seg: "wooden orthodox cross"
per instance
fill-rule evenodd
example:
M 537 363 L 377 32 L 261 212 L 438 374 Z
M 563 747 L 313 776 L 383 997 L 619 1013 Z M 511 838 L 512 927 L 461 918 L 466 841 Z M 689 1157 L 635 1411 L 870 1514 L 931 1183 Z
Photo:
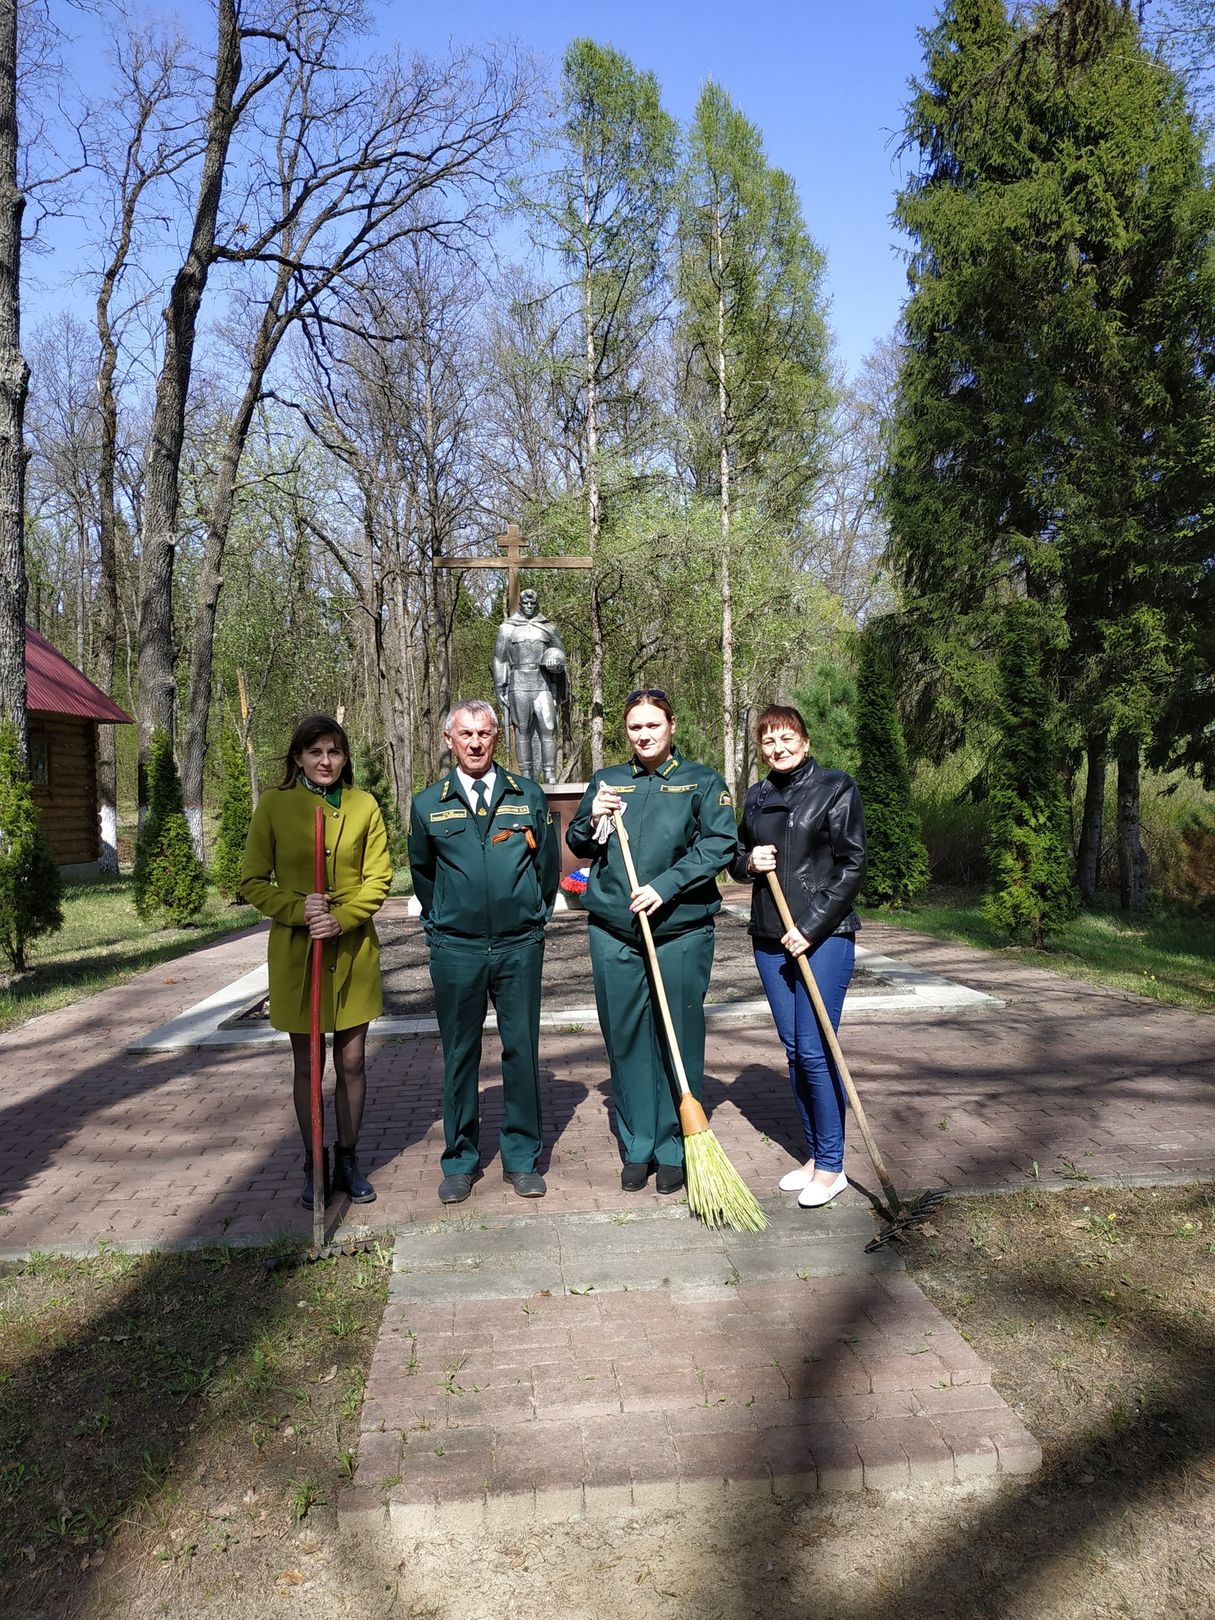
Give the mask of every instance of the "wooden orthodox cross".
M 588 557 L 562 556 L 529 557 L 527 550 L 528 543 L 514 522 L 510 522 L 505 533 L 498 537 L 497 543 L 504 556 L 500 558 L 440 558 L 435 560 L 434 567 L 462 570 L 477 569 L 506 569 L 508 576 L 508 615 L 518 611 L 520 591 L 519 576 L 522 569 L 572 568 L 586 570 L 592 568 L 592 559 Z

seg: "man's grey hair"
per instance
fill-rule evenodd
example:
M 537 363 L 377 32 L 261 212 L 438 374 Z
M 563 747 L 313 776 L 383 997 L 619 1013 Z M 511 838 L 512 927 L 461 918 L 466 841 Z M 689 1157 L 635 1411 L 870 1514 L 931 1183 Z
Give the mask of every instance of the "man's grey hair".
M 457 715 L 463 713 L 476 720 L 487 719 L 493 724 L 495 730 L 499 730 L 497 714 L 493 706 L 485 700 L 475 698 L 457 701 L 451 708 L 443 726 L 444 735 L 450 737 Z

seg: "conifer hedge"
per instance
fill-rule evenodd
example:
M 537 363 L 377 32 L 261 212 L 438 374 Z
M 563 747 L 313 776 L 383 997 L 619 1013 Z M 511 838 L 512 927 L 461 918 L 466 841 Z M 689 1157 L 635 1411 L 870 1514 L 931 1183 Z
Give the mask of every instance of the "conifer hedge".
M 184 926 L 200 914 L 206 902 L 207 882 L 205 871 L 194 850 L 184 812 L 182 789 L 168 734 L 159 730 L 152 739 L 148 767 L 148 807 L 137 839 L 133 888 L 136 910 L 146 920 L 162 913 L 175 926 Z
M 244 749 L 234 734 L 225 732 L 221 746 L 221 808 L 211 878 L 222 895 L 231 900 L 238 894 L 245 845 L 253 811 L 251 787 Z
M 905 747 L 891 683 L 876 638 L 865 634 L 859 638 L 857 681 L 857 781 L 864 808 L 868 853 L 867 869 L 862 894 L 865 904 L 894 907 L 909 903 L 925 886 L 929 877 L 929 864 L 918 815 L 912 803 Z
M 26 947 L 33 939 L 57 931 L 62 925 L 62 878 L 33 797 L 30 778 L 19 752 L 17 728 L 11 721 L 0 722 L 0 949 L 14 971 L 25 971 L 27 964 Z
M 1080 898 L 1072 880 L 1072 856 L 1067 805 L 1052 724 L 1054 709 L 1042 673 L 1042 651 L 1036 609 L 1022 600 L 1004 609 L 999 664 L 1000 720 L 997 741 L 989 766 L 990 808 L 987 848 L 989 877 L 982 910 L 993 927 L 1007 938 L 1042 947 L 1076 914 Z

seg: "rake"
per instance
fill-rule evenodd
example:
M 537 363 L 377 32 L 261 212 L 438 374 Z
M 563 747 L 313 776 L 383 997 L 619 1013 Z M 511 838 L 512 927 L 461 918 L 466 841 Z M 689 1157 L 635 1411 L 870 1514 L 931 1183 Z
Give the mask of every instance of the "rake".
M 871 1252 L 917 1223 L 944 1199 L 943 1191 L 928 1192 L 913 1200 L 905 1200 L 900 1197 L 885 1166 L 806 954 L 795 957 L 824 1039 L 840 1077 L 873 1167 L 886 1194 L 887 1204 L 882 1211 L 888 1223 L 881 1233 L 865 1247 Z M 786 932 L 797 930 L 796 924 L 775 871 L 768 871 L 767 876 L 772 894 Z

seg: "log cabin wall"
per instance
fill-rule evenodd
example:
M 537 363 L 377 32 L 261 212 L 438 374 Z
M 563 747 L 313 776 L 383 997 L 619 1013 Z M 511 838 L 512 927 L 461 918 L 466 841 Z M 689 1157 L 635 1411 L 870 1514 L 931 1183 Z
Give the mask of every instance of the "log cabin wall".
M 40 812 L 56 861 L 63 867 L 96 861 L 100 854 L 96 774 L 96 725 L 94 720 L 30 710 L 29 719 L 30 762 L 34 801 Z

